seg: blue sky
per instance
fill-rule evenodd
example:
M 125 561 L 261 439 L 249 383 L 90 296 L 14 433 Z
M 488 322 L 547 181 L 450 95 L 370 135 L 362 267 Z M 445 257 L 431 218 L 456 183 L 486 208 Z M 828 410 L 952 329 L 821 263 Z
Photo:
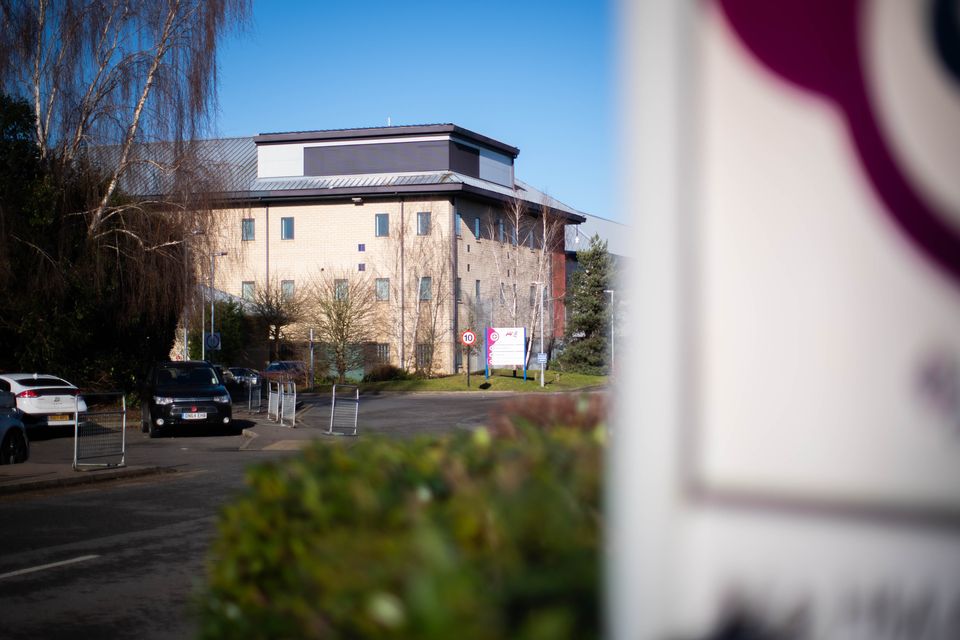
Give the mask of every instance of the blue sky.
M 244 136 L 267 132 L 382 126 L 390 118 L 393 125 L 451 122 L 520 148 L 516 175 L 578 210 L 612 219 L 623 219 L 613 207 L 614 49 L 611 3 L 605 0 L 587 1 L 386 2 L 357 0 L 343 3 L 259 1 L 254 4 L 253 24 L 248 32 L 230 37 L 221 48 L 219 135 Z

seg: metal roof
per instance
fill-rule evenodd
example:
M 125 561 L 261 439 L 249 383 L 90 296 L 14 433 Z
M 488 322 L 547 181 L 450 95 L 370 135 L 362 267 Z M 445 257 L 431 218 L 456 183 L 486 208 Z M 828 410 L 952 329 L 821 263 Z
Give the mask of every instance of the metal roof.
M 584 214 L 516 179 L 516 191 L 505 186 L 452 171 L 412 172 L 326 176 L 301 176 L 270 178 L 257 178 L 257 146 L 254 137 L 201 140 L 194 142 L 199 162 L 196 170 L 204 173 L 203 179 L 225 200 L 301 199 L 358 196 L 395 193 L 434 193 L 440 191 L 464 191 L 483 197 L 504 200 L 516 196 L 539 208 L 545 205 L 574 221 L 582 221 Z M 173 158 L 173 146 L 168 143 L 152 143 L 139 148 L 141 163 L 123 177 L 121 187 L 126 193 L 146 197 L 167 192 L 173 187 L 171 174 L 162 168 Z M 95 157 L 107 161 L 118 152 L 116 147 L 97 149 Z

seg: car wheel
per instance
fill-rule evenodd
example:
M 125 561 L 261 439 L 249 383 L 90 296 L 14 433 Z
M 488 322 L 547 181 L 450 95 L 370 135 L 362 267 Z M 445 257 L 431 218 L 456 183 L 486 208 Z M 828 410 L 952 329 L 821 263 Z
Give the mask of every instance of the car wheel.
M 26 440 L 21 432 L 12 429 L 7 435 L 0 447 L 0 464 L 8 464 L 21 463 L 26 461 L 28 457 L 28 452 Z

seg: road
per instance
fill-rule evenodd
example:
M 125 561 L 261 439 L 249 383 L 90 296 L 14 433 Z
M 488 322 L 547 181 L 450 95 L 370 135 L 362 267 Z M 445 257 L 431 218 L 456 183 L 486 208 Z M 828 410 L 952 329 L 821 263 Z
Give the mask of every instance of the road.
M 239 450 L 244 438 L 238 435 L 209 435 L 151 440 L 129 431 L 127 462 L 132 465 L 161 465 L 175 468 L 175 472 L 135 479 L 5 497 L 0 500 L 0 638 L 188 638 L 196 635 L 195 596 L 203 584 L 205 555 L 214 534 L 218 509 L 242 488 L 244 472 L 249 464 L 281 459 L 295 453 L 278 450 Z M 404 437 L 438 433 L 480 425 L 504 398 L 477 396 L 410 396 L 364 397 L 361 406 L 361 436 L 376 434 Z M 72 451 L 69 437 L 32 442 L 32 458 L 42 460 L 71 460 Z M 303 429 L 319 431 L 328 414 L 328 399 L 306 397 L 306 410 L 301 415 Z

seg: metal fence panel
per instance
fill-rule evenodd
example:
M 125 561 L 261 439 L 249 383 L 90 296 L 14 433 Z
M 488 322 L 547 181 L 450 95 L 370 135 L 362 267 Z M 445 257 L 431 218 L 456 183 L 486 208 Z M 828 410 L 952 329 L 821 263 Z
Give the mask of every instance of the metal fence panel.
M 125 467 L 125 453 L 126 409 L 125 396 L 121 393 L 98 393 L 81 395 L 87 410 L 80 411 L 81 396 L 78 395 L 74 409 L 75 419 L 74 452 L 73 469 L 78 470 L 83 467 Z
M 270 381 L 268 384 L 268 394 L 267 417 L 272 420 L 279 420 L 280 400 L 280 383 Z
M 347 436 L 358 436 L 357 426 L 359 407 L 359 387 L 355 385 L 334 385 L 332 395 L 331 412 L 329 430 L 324 433 L 328 435 Z
M 296 385 L 293 381 L 280 384 L 281 392 L 280 406 L 281 408 L 279 421 L 281 425 L 288 421 L 290 427 L 295 427 L 296 405 Z
M 258 382 L 257 384 L 248 385 L 248 411 L 252 413 L 259 413 L 262 409 L 262 382 Z

